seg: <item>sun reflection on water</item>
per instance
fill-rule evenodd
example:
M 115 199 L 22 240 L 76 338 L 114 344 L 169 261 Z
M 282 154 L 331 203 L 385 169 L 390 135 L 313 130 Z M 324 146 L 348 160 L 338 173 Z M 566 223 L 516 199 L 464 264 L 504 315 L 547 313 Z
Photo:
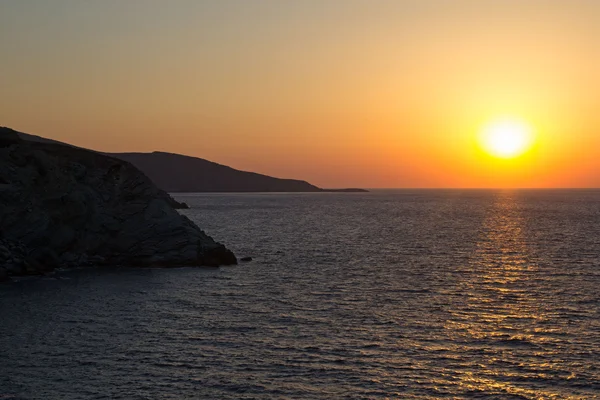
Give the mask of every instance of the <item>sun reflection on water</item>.
M 461 348 L 465 368 L 456 374 L 454 383 L 465 393 L 481 393 L 535 399 L 572 399 L 579 398 L 546 387 L 543 383 L 558 375 L 568 379 L 569 372 L 560 366 L 562 360 L 553 358 L 552 345 L 558 342 L 552 338 L 552 328 L 547 323 L 552 317 L 552 311 L 544 308 L 544 299 L 539 297 L 539 290 L 530 290 L 535 283 L 538 268 L 524 233 L 525 218 L 517 192 L 504 191 L 499 193 L 488 211 L 481 228 L 479 241 L 469 263 L 464 268 L 464 278 L 461 283 L 464 299 L 463 306 L 449 311 L 452 316 L 447 322 L 445 327 Z M 533 391 L 532 386 L 540 386 Z

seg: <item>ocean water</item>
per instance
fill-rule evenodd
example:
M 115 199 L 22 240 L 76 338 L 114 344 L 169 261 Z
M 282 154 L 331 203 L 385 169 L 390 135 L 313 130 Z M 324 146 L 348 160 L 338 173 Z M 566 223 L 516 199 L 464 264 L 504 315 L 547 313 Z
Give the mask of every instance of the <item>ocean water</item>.
M 407 190 L 349 194 L 205 194 L 176 196 L 193 207 L 185 213 L 216 239 L 230 246 L 238 256 L 253 256 L 251 263 L 216 269 L 91 269 L 0 285 L 0 399 L 384 399 L 600 399 L 600 191 L 513 191 Z

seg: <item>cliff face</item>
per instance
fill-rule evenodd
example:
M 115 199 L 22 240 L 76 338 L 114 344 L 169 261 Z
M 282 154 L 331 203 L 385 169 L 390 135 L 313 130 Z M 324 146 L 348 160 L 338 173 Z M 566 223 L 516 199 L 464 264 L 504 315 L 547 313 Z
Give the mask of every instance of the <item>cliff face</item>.
M 23 141 L 10 129 L 0 127 L 0 279 L 13 275 L 38 274 L 59 267 L 74 267 L 92 265 L 180 266 L 209 266 L 233 264 L 237 262 L 233 253 L 209 237 L 187 218 L 179 214 L 173 207 L 177 205 L 170 196 L 156 187 L 148 178 L 129 163 L 90 151 L 56 144 Z

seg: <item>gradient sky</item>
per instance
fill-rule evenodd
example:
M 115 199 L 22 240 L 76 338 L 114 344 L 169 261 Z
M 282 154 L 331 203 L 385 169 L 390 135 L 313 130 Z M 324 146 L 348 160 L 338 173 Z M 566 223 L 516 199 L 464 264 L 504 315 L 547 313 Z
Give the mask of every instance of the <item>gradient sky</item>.
M 197 156 L 238 168 L 282 177 L 299 178 L 327 187 L 600 187 L 600 1 L 592 0 L 236 0 L 94 0 L 0 0 L 0 125 L 94 149 L 106 151 L 167 151 Z M 533 151 L 515 160 L 496 160 L 478 150 L 475 137 L 485 122 L 507 115 L 531 123 L 538 137 Z

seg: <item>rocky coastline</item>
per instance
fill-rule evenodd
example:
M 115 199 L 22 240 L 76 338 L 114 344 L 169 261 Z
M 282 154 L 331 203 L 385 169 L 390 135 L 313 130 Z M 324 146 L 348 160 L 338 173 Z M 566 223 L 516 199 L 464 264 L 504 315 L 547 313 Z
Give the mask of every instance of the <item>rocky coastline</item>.
M 15 276 L 44 274 L 59 268 L 112 265 L 172 267 L 177 266 L 212 266 L 238 264 L 235 255 L 223 245 L 215 241 L 186 217 L 177 212 L 175 208 L 186 208 L 185 203 L 179 203 L 154 185 L 150 179 L 128 162 L 87 150 L 53 143 L 30 142 L 21 139 L 16 131 L 0 127 L 0 281 Z

